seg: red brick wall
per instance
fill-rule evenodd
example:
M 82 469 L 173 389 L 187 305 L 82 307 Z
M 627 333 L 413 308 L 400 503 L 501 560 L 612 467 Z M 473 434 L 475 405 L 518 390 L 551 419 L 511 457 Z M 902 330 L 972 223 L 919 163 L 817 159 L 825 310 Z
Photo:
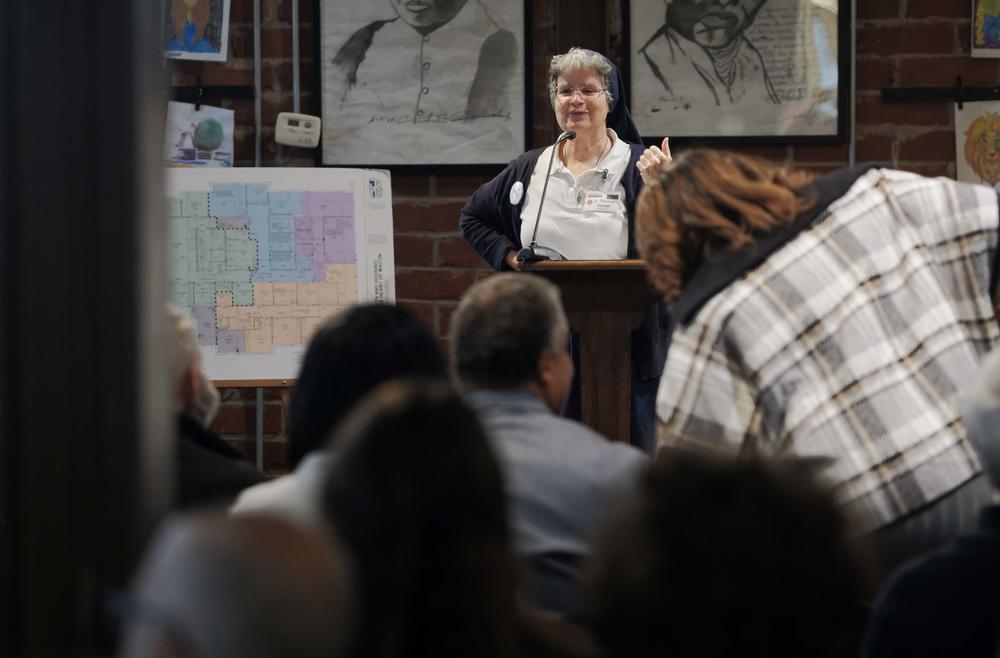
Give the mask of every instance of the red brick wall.
M 970 55 L 970 3 L 964 0 L 881 0 L 877 2 L 858 1 L 857 48 L 857 161 L 891 162 L 893 166 L 930 175 L 955 176 L 954 121 L 952 103 L 882 103 L 879 91 L 884 86 L 952 86 L 956 75 L 962 75 L 965 85 L 996 85 L 1000 79 L 1000 67 L 997 59 L 973 59 Z
M 293 110 L 291 7 L 290 0 L 261 0 L 262 158 L 262 166 L 312 166 L 315 160 L 313 151 L 279 145 L 274 142 L 274 125 L 279 112 Z M 232 0 L 231 7 L 228 60 L 224 63 L 166 60 L 173 85 L 194 85 L 199 75 L 204 85 L 254 85 L 253 0 Z M 314 0 L 299 0 L 300 33 L 299 31 L 300 63 L 301 112 L 319 115 L 314 48 Z M 237 166 L 254 166 L 255 134 L 254 100 L 222 100 L 207 103 L 235 110 L 235 157 Z
M 959 73 L 968 85 L 1000 84 L 1000 60 L 973 60 L 969 55 L 969 0 L 859 0 L 857 23 L 857 162 L 882 162 L 932 175 L 954 175 L 955 163 L 952 110 L 949 103 L 889 104 L 881 102 L 879 89 L 891 85 L 951 85 Z M 495 173 L 395 173 L 393 178 L 397 299 L 419 313 L 442 339 L 446 335 L 451 314 L 463 290 L 489 271 L 465 244 L 457 230 L 457 213 L 470 194 Z M 289 0 L 262 0 L 263 162 L 265 166 L 309 166 L 315 159 L 312 151 L 274 145 L 273 127 L 277 112 L 292 110 L 291 35 L 291 4 Z M 575 4 L 557 0 L 533 0 L 530 31 L 533 89 L 544 89 L 547 61 L 567 34 L 596 34 L 596 42 L 578 44 L 604 50 L 621 63 L 621 17 L 615 2 L 604 7 L 609 24 L 595 33 Z M 192 84 L 199 73 L 205 84 L 253 84 L 253 37 L 251 0 L 232 0 L 230 59 L 224 64 L 169 62 L 175 84 Z M 228 391 L 215 428 L 251 453 L 255 418 L 253 391 Z M 302 111 L 317 114 L 314 0 L 300 0 L 300 27 Z M 848 146 L 786 146 L 746 149 L 772 159 L 798 163 L 819 170 L 829 170 L 848 163 Z M 265 410 L 265 463 L 274 471 L 283 466 L 283 435 L 286 413 L 280 389 L 267 391 Z M 253 166 L 253 101 L 221 102 L 236 111 L 236 157 L 239 166 Z M 537 94 L 533 106 L 532 144 L 541 145 L 553 138 L 555 127 L 545 94 Z

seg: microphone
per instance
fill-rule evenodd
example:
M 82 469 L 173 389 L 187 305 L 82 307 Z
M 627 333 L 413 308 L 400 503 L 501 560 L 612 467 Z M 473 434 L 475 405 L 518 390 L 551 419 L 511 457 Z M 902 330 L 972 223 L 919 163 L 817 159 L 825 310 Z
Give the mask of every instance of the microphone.
M 547 169 L 546 177 L 543 186 L 530 245 L 521 249 L 516 255 L 516 260 L 520 262 L 530 262 L 551 259 L 551 256 L 541 253 L 536 249 L 537 245 L 536 238 L 541 214 L 554 158 L 560 144 L 565 141 L 575 139 L 577 133 L 571 129 L 562 133 L 554 143 Z M 553 250 L 545 249 L 543 250 L 554 254 Z

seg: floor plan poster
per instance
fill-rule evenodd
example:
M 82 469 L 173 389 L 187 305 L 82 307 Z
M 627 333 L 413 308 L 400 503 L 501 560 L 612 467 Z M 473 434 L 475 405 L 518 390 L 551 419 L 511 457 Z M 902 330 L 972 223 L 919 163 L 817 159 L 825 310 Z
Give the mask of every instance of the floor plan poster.
M 169 250 L 170 302 L 189 310 L 197 323 L 206 372 L 214 380 L 294 379 L 304 347 L 317 326 L 327 317 L 358 301 L 390 302 L 395 301 L 390 180 L 385 172 L 355 169 L 238 168 L 234 169 L 165 169 Z

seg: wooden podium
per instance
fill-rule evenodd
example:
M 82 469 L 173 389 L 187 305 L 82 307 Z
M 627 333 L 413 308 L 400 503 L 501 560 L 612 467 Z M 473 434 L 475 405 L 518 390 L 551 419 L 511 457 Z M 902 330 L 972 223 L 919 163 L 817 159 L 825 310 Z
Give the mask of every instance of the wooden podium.
M 647 282 L 645 261 L 634 259 L 628 260 L 574 261 L 539 261 L 526 265 L 524 271 L 546 278 L 559 287 L 570 326 L 580 333 L 580 372 L 582 421 L 610 439 L 628 442 L 630 437 L 631 332 L 639 326 L 643 316 L 660 297 Z

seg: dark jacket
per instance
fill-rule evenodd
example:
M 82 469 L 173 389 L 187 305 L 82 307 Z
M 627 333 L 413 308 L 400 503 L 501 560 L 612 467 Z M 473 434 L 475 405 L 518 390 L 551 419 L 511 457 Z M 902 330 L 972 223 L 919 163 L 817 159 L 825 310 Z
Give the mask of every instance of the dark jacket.
M 990 506 L 981 511 L 979 530 L 952 543 L 918 558 L 905 565 L 883 587 L 876 600 L 862 651 L 862 658 L 896 658 L 933 657 L 992 658 L 1000 645 L 1000 517 L 1000 506 Z
M 175 507 L 184 508 L 207 504 L 230 504 L 237 494 L 245 488 L 268 479 L 253 468 L 244 460 L 242 455 L 217 435 L 203 427 L 189 416 L 182 414 L 178 418 L 178 432 Z
M 815 202 L 808 210 L 802 212 L 790 226 L 780 228 L 755 240 L 753 244 L 737 251 L 726 253 L 720 257 L 701 264 L 683 290 L 673 306 L 674 319 L 678 326 L 685 326 L 707 301 L 732 283 L 760 265 L 787 243 L 818 222 L 828 217 L 830 205 L 842 197 L 860 177 L 875 166 L 870 164 L 841 169 L 815 179 L 809 188 L 816 195 Z
M 507 252 L 520 250 L 521 205 L 510 203 L 510 189 L 518 181 L 527 189 L 537 161 L 544 149 L 540 148 L 526 152 L 514 160 L 493 180 L 481 186 L 472 196 L 460 213 L 459 227 L 468 243 L 497 271 L 510 270 L 504 259 Z M 645 380 L 659 378 L 665 360 L 670 322 L 665 303 L 660 301 L 646 313 L 640 326 L 632 335 L 632 361 L 639 378 Z M 638 257 L 634 241 L 634 210 L 636 198 L 643 187 L 643 181 L 635 165 L 645 148 L 642 144 L 630 144 L 631 157 L 621 182 L 625 190 L 628 221 L 628 257 Z

